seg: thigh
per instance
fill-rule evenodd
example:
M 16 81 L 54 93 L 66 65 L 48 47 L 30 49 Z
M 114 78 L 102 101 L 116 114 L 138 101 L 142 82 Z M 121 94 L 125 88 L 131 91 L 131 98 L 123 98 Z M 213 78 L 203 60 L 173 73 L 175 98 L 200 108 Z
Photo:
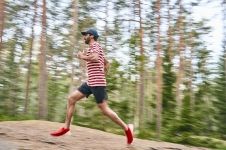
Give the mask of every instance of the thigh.
M 82 84 L 77 90 L 79 92 L 84 95 L 86 96 L 84 97 L 88 97 L 91 93 L 92 95 L 91 87 L 89 86 L 88 85 L 86 82 Z
M 87 95 L 85 95 L 78 90 L 76 90 L 72 92 L 69 96 L 71 98 L 77 100 L 79 100 L 85 97 Z
M 106 87 L 102 86 L 98 86 L 100 87 L 92 87 L 91 90 L 95 98 L 97 104 L 100 104 L 104 102 L 104 100 L 107 100 L 108 99 L 107 90 L 106 92 Z

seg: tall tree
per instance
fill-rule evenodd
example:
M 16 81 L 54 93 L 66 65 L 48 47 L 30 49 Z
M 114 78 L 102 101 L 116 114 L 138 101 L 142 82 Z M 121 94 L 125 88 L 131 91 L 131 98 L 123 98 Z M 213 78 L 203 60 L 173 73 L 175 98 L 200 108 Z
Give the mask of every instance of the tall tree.
M 194 57 L 192 56 L 194 55 L 193 48 L 194 50 L 193 44 L 193 40 L 194 36 L 192 31 L 193 29 L 187 34 L 189 34 L 188 37 L 189 37 L 188 41 L 188 45 L 190 52 L 190 57 L 188 61 L 188 62 L 187 66 L 188 65 L 187 69 L 189 78 L 188 84 L 188 88 L 190 100 L 190 104 L 191 110 L 192 112 L 195 104 L 195 100 L 193 86 L 194 71 L 193 70 L 193 61 Z M 191 26 L 191 23 L 188 24 Z
M 40 43 L 40 47 L 39 62 L 39 72 L 38 89 L 38 93 L 39 109 L 39 113 L 38 115 L 40 119 L 45 119 L 47 116 L 48 111 L 47 106 L 48 102 L 47 101 L 47 82 L 48 78 L 47 71 L 46 59 L 47 43 L 46 37 L 47 31 L 46 33 L 47 24 L 46 7 L 46 0 L 43 0 L 42 3 L 42 20 L 41 18 L 42 23 L 42 27 Z
M 105 21 L 104 30 L 104 43 L 105 51 L 107 51 L 108 39 L 107 39 L 109 31 L 108 28 L 108 23 L 109 11 L 109 7 L 108 9 L 109 5 L 109 1 L 105 1 L 105 7 L 104 5 L 105 9 L 105 16 L 104 23 Z
M 3 42 L 3 34 L 4 26 L 4 22 L 5 18 L 4 20 L 5 16 L 5 0 L 1 0 L 0 3 L 0 59 L 1 61 L 1 57 Z
M 34 39 L 35 35 L 34 30 L 37 18 L 37 0 L 34 0 L 34 15 L 32 20 L 31 33 L 30 45 L 28 46 L 30 46 L 29 49 L 29 58 L 27 70 L 29 71 L 27 71 L 26 82 L 26 87 L 25 92 L 26 92 L 25 96 L 25 100 L 24 113 L 27 113 L 28 112 L 29 104 L 29 100 L 30 86 L 31 76 L 32 66 L 31 68 L 32 62 L 33 46 Z
M 214 99 L 212 94 L 211 93 L 211 81 L 210 76 L 212 73 L 212 69 L 208 69 L 209 65 L 210 57 L 210 51 L 205 45 L 204 41 L 201 40 L 200 37 L 208 33 L 210 28 L 206 26 L 206 22 L 202 21 L 198 23 L 197 22 L 196 27 L 194 23 L 194 28 L 195 30 L 193 31 L 195 36 L 193 38 L 194 40 L 193 45 L 195 49 L 193 57 L 196 61 L 194 70 L 195 74 L 194 75 L 199 82 L 194 85 L 197 87 L 197 90 L 194 96 L 195 96 L 195 100 L 194 115 L 197 119 L 199 121 L 199 125 L 196 124 L 197 127 L 199 127 L 200 134 L 208 135 L 212 134 L 210 132 L 212 129 L 214 121 L 213 115 L 216 113 L 213 106 L 212 105 Z
M 185 48 L 184 33 L 184 14 L 183 1 L 181 0 L 178 1 L 179 7 L 179 14 L 178 23 L 179 41 L 178 51 L 179 55 L 179 64 L 177 76 L 176 81 L 176 93 L 177 111 L 177 116 L 179 117 L 181 113 L 182 105 L 182 93 L 181 86 L 183 82 L 184 72 L 184 52 Z
M 157 130 L 157 136 L 159 139 L 161 135 L 162 121 L 162 80 L 162 65 L 161 46 L 161 33 L 160 29 L 161 23 L 161 0 L 157 0 L 156 6 L 157 12 L 157 28 L 158 26 L 157 35 L 157 53 L 156 66 L 157 72 L 156 77 L 157 75 L 157 84 L 156 82 L 157 90 L 156 96 L 157 104 L 157 120 L 156 124 Z
M 164 49 L 163 68 L 164 72 L 163 73 L 163 116 L 164 120 L 163 121 L 165 126 L 169 124 L 167 122 L 174 119 L 175 115 L 175 101 L 174 88 L 175 78 L 175 74 L 173 71 L 173 61 L 172 63 L 173 57 L 173 48 L 174 44 L 173 35 L 173 28 L 171 10 L 172 12 L 172 7 L 170 4 L 170 0 L 167 0 L 168 9 L 167 12 L 168 29 L 167 32 L 167 44 Z
M 1 100 L 4 104 L 3 110 L 5 115 L 7 116 L 14 117 L 18 114 L 18 109 L 20 105 L 21 107 L 21 97 L 17 96 L 21 94 L 22 90 L 19 83 L 21 83 L 21 77 L 19 63 L 20 63 L 18 59 L 18 52 L 19 46 L 21 49 L 22 43 L 21 41 L 20 43 L 22 33 L 22 29 L 16 28 L 16 30 L 12 38 L 5 43 L 7 44 L 5 48 L 8 53 L 6 56 L 4 69 L 2 74 L 0 75 L 4 77 L 0 84 L 3 85 L 3 89 L 0 90 L 0 94 Z
M 139 62 L 140 60 L 139 69 L 139 107 L 139 129 L 142 129 L 144 125 L 144 94 L 145 96 L 144 89 L 144 80 L 145 66 L 144 68 L 145 60 L 144 48 L 143 37 L 144 39 L 143 30 L 143 23 L 141 9 L 142 11 L 141 4 L 141 0 L 136 0 L 136 4 L 135 2 L 136 8 L 136 12 L 134 13 L 138 14 L 139 19 L 138 24 L 139 22 L 139 47 L 140 51 Z
M 225 36 L 226 30 L 226 26 L 224 23 L 224 34 L 222 46 L 223 50 L 223 53 L 220 59 L 218 66 L 218 76 L 219 76 L 216 81 L 217 84 L 215 90 L 215 94 L 217 98 L 217 103 L 216 101 L 215 105 L 218 109 L 219 112 L 218 113 L 216 119 L 217 117 L 218 123 L 219 133 L 222 139 L 226 140 L 226 126 L 225 128 L 226 120 L 226 111 L 225 107 L 226 103 L 226 93 L 225 95 L 226 87 L 226 34 Z M 222 0 L 223 12 L 223 22 L 225 22 L 226 20 L 226 0 Z
M 72 0 L 72 17 L 73 23 L 71 31 L 72 31 L 71 40 L 71 49 L 69 51 L 69 56 L 71 60 L 71 79 L 69 92 L 72 92 L 74 85 L 74 81 L 75 67 L 73 63 L 74 54 L 74 50 L 79 48 L 78 43 L 77 35 L 78 31 L 78 0 Z

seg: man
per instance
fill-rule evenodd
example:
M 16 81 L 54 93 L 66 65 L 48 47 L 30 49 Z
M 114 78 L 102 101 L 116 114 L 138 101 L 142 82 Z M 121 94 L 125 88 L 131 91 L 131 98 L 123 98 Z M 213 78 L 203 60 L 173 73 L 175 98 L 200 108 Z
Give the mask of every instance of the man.
M 52 136 L 60 136 L 68 132 L 70 129 L 71 118 L 72 118 L 75 107 L 76 102 L 77 102 L 82 99 L 82 98 L 87 97 L 91 94 L 93 94 L 95 98 L 96 102 L 102 113 L 108 117 L 117 124 L 122 127 L 122 128 L 125 132 L 125 134 L 127 138 L 127 144 L 131 144 L 133 140 L 133 127 L 130 123 L 130 125 L 126 125 L 111 108 L 108 107 L 107 100 L 108 98 L 106 90 L 106 80 L 105 76 L 106 66 L 107 65 L 102 48 L 98 42 L 97 41 L 97 40 L 99 36 L 96 30 L 94 29 L 90 29 L 85 32 L 80 32 L 83 36 L 84 42 L 89 45 L 88 51 L 86 53 L 80 52 L 77 55 L 78 58 L 87 61 L 88 81 L 84 83 L 75 91 L 70 94 L 68 98 L 67 113 L 65 122 L 65 126 L 56 131 L 51 133 Z

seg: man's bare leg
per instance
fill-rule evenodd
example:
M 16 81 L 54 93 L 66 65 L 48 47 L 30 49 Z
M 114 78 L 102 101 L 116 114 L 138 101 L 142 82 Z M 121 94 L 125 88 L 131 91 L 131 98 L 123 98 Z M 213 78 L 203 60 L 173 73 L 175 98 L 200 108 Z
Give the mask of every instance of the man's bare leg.
M 75 91 L 69 95 L 68 99 L 67 110 L 66 114 L 65 127 L 58 129 L 58 130 L 51 133 L 49 133 L 53 136 L 59 136 L 63 135 L 69 131 L 70 129 L 70 125 L 71 121 L 74 111 L 76 102 L 78 101 L 84 97 L 86 96 L 77 90 Z
M 100 104 L 98 104 L 98 106 L 101 110 L 103 114 L 107 116 L 113 121 L 124 129 L 126 137 L 127 137 L 127 144 L 131 144 L 133 141 L 133 126 L 132 124 L 126 125 L 118 116 L 110 107 L 109 108 L 106 100 L 104 101 Z
M 65 123 L 65 128 L 70 128 L 71 121 L 75 108 L 75 106 L 76 102 L 80 100 L 86 96 L 79 91 L 77 90 L 75 91 L 69 95 L 68 100 L 67 109 Z
M 123 122 L 125 121 L 122 121 L 119 117 L 108 105 L 106 100 L 102 102 L 103 103 L 98 104 L 98 107 L 101 109 L 102 113 L 108 117 L 113 121 L 120 126 L 125 130 L 129 129 L 128 128 L 128 126 Z

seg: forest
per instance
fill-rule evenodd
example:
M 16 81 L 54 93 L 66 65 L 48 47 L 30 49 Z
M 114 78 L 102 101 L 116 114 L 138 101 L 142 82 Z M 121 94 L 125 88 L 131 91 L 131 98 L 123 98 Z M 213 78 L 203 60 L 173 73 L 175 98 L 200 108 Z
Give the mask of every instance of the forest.
M 100 35 L 98 41 L 104 49 L 105 55 L 110 63 L 110 69 L 106 77 L 107 78 L 108 104 L 124 121 L 135 124 L 135 134 L 137 138 L 165 141 L 190 145 L 207 147 L 215 149 L 226 149 L 226 0 L 216 0 L 212 1 L 206 0 L 0 0 L 0 121 L 13 120 L 46 120 L 56 122 L 64 122 L 66 113 L 68 95 L 87 80 L 86 63 L 76 57 L 77 53 L 87 48 L 82 38 L 81 32 L 94 27 Z M 86 127 L 93 128 L 117 134 L 123 134 L 120 128 L 109 119 L 102 115 L 96 104 L 94 97 L 90 97 L 77 103 L 73 119 L 73 124 Z M 214 29 L 208 24 L 211 20 L 203 18 L 198 20 L 195 16 L 195 9 L 208 6 L 217 8 L 220 13 L 222 24 L 222 40 L 219 48 L 211 46 L 218 39 L 210 38 Z M 215 19 L 213 15 L 212 22 Z

